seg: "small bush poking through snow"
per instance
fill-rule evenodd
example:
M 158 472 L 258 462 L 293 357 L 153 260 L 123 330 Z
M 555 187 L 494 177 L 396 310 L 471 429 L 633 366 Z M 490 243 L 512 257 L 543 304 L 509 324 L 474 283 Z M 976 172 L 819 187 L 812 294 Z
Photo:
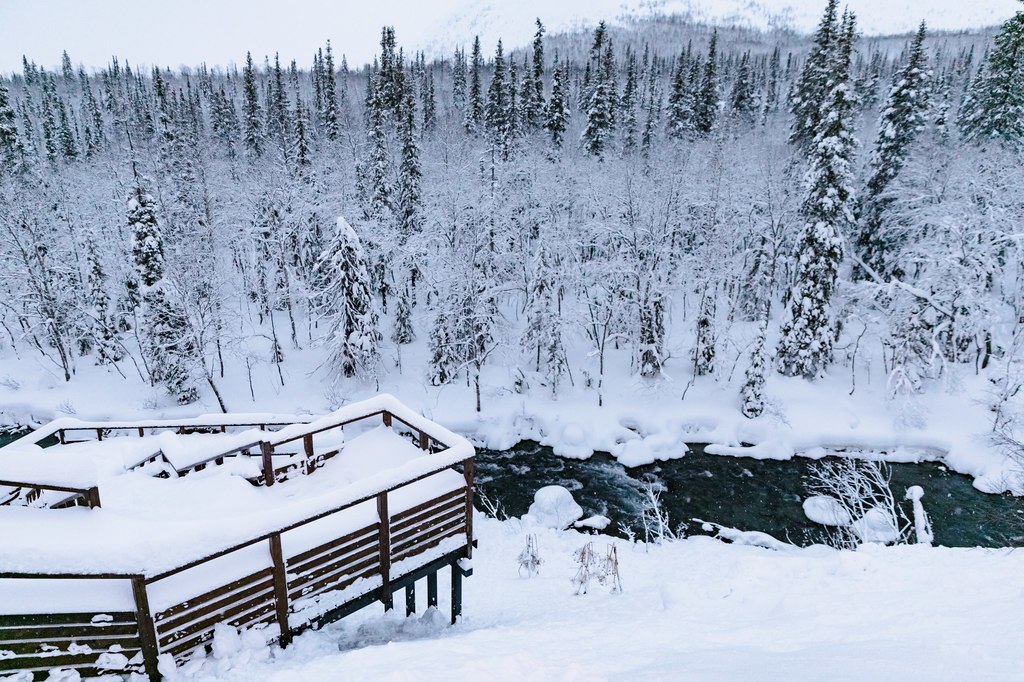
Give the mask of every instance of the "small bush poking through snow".
M 518 557 L 519 567 L 519 575 L 525 577 L 531 577 L 539 573 L 539 568 L 543 561 L 539 554 L 537 539 L 536 534 L 531 534 L 527 536 L 527 544 Z
M 607 548 L 606 554 L 602 557 L 596 554 L 593 547 L 593 542 L 589 542 L 574 552 L 574 559 L 578 568 L 572 582 L 576 587 L 576 594 L 587 594 L 591 580 L 596 579 L 600 585 L 610 585 L 610 590 L 613 594 L 622 592 L 622 588 L 617 551 L 617 546 L 613 544 Z

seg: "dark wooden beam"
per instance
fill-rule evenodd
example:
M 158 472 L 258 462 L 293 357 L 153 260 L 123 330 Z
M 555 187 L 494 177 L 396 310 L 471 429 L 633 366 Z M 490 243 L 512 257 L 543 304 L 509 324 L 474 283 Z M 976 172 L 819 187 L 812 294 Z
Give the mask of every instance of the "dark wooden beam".
M 147 676 L 154 681 L 162 679 L 158 667 L 159 651 L 155 627 L 150 608 L 145 579 L 141 575 L 132 577 L 132 589 L 136 607 L 136 616 L 145 669 Z
M 391 558 L 390 537 L 390 523 L 387 491 L 377 494 L 377 509 L 379 517 L 379 557 L 382 582 L 382 602 L 386 610 L 392 610 L 394 606 L 393 594 L 391 590 L 390 579 Z
M 292 641 L 288 620 L 288 591 L 285 561 L 283 553 L 280 534 L 273 534 L 269 539 L 269 545 L 273 566 L 273 571 L 275 602 L 277 620 L 280 628 L 280 641 L 282 648 Z

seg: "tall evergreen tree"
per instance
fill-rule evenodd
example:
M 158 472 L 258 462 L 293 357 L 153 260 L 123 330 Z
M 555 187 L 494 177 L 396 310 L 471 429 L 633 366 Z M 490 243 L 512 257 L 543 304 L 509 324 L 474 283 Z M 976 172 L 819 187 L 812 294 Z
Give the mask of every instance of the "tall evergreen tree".
M 251 53 L 247 52 L 245 65 L 243 71 L 244 104 L 243 109 L 243 133 L 246 153 L 253 157 L 258 157 L 262 155 L 264 146 L 263 127 L 263 116 L 259 101 L 258 86 L 256 80 L 256 75 Z
M 804 64 L 798 81 L 792 94 L 790 106 L 793 118 L 790 141 L 805 152 L 812 144 L 818 131 L 822 104 L 825 100 L 833 75 L 829 70 L 832 64 L 839 32 L 837 10 L 838 0 L 828 0 L 825 11 L 815 35 L 814 44 Z
M 566 73 L 564 68 L 556 66 L 552 79 L 552 87 L 551 96 L 547 106 L 544 126 L 550 135 L 552 146 L 557 149 L 561 147 L 567 126 L 570 113 L 568 95 L 564 82 Z
M 484 104 L 481 73 L 483 65 L 479 36 L 475 36 L 474 40 L 469 68 L 469 100 L 464 117 L 464 127 L 471 132 L 478 131 L 483 122 L 484 114 Z
M 853 134 L 854 99 L 850 82 L 850 56 L 855 35 L 853 14 L 846 14 L 843 20 L 841 38 L 829 61 L 832 76 L 824 101 L 809 159 L 810 167 L 804 179 L 805 193 L 801 206 L 801 216 L 804 222 L 797 245 L 796 282 L 793 289 L 777 352 L 779 371 L 788 376 L 800 376 L 810 379 L 820 377 L 833 358 L 834 325 L 831 306 L 837 288 L 839 269 L 842 258 L 842 236 L 851 224 L 853 195 L 852 164 L 856 141 Z
M 7 172 L 12 172 L 15 168 L 19 151 L 18 131 L 15 122 L 15 113 L 10 103 L 7 87 L 0 83 L 0 175 Z
M 322 311 L 328 322 L 329 330 L 325 343 L 329 354 L 328 365 L 336 377 L 373 376 L 378 362 L 381 337 L 377 327 L 377 316 L 373 308 L 367 264 L 361 242 L 349 223 L 339 216 L 334 237 L 321 257 L 321 267 L 326 285 L 320 296 Z
M 323 105 L 323 122 L 325 134 L 330 141 L 336 140 L 339 129 L 338 94 L 338 87 L 334 61 L 331 44 L 328 39 L 324 56 L 322 89 Z
M 422 175 L 419 159 L 419 150 L 416 138 L 415 125 L 415 112 L 411 89 L 408 93 L 402 122 L 399 131 L 402 141 L 401 161 L 397 191 L 397 216 L 401 233 L 406 238 L 419 230 L 421 223 L 421 204 L 420 183 Z
M 860 218 L 861 225 L 856 240 L 856 247 L 863 262 L 876 272 L 884 276 L 902 276 L 902 269 L 892 260 L 898 240 L 885 231 L 886 213 L 893 199 L 885 194 L 890 184 L 901 171 L 915 137 L 925 126 L 929 107 L 930 79 L 923 43 L 927 32 L 923 21 L 909 49 L 905 64 L 894 72 L 891 87 L 880 117 L 879 128 L 870 163 L 870 172 Z M 859 266 L 853 271 L 861 275 Z
M 700 134 L 706 134 L 710 133 L 715 124 L 719 103 L 717 69 L 717 29 L 713 34 L 709 46 L 708 55 L 694 104 L 694 128 Z
M 996 36 L 994 45 L 985 62 L 983 74 L 973 82 L 963 106 L 960 118 L 960 127 L 965 140 L 996 140 L 1016 145 L 1024 144 L 1024 11 L 1018 11 L 1015 16 L 1005 22 Z
M 165 276 L 164 245 L 153 197 L 142 188 L 141 182 L 137 182 L 135 189 L 128 200 L 128 227 L 132 235 L 132 254 L 138 278 L 142 306 L 141 325 L 143 352 L 152 381 L 163 385 L 179 404 L 188 404 L 199 398 L 192 374 L 194 349 L 187 333 L 188 322 L 174 303 L 173 289 Z

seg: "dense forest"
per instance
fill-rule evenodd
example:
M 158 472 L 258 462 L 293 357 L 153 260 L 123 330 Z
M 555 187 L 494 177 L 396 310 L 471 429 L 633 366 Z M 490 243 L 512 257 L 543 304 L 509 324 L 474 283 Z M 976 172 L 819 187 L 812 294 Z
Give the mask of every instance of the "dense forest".
M 306 65 L 247 54 L 241 68 L 142 69 L 114 58 L 107 67 L 88 73 L 64 53 L 62 69 L 50 72 L 26 57 L 22 72 L 0 77 L 0 310 L 5 357 L 42 356 L 69 382 L 83 362 L 163 387 L 174 402 L 189 403 L 233 372 L 277 372 L 293 348 L 321 347 L 323 377 L 342 386 L 397 373 L 415 374 L 428 383 L 469 382 L 480 410 L 480 371 L 495 363 L 507 363 L 517 389 L 557 393 L 565 382 L 588 386 L 601 403 L 608 353 L 629 353 L 636 380 L 657 381 L 669 372 L 680 385 L 701 377 L 734 384 L 746 416 L 763 412 L 765 375 L 774 372 L 813 379 L 868 363 L 894 396 L 938 387 L 950 364 L 991 372 L 997 428 L 1012 436 L 1009 405 L 1020 389 L 1024 315 L 1021 218 L 1024 214 L 1024 12 L 993 35 L 930 35 L 924 27 L 902 40 L 870 41 L 858 35 L 856 18 L 829 0 L 817 32 L 809 38 L 654 21 L 614 29 L 601 23 L 592 34 L 547 37 L 539 19 L 531 47 L 512 51 L 475 42 L 442 60 L 404 53 L 392 28 L 382 29 L 380 54 L 370 66 L 351 70 L 336 45 L 321 46 Z M 402 363 L 402 347 L 419 343 L 425 362 Z

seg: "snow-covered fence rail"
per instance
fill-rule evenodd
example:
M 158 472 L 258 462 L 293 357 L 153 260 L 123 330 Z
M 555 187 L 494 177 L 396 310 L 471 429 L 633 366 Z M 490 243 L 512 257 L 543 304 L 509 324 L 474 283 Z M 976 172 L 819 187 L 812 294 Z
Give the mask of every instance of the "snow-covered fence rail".
M 39 498 L 44 491 L 52 491 L 67 494 L 62 499 L 48 504 L 49 507 L 54 509 L 75 506 L 87 506 L 91 508 L 97 508 L 101 506 L 98 486 L 83 488 L 65 486 L 49 483 L 42 483 L 27 481 L 19 481 L 0 479 L 0 488 L 6 487 L 12 489 L 8 495 L 0 496 L 0 506 L 6 505 L 23 498 L 25 502 L 30 504 Z

